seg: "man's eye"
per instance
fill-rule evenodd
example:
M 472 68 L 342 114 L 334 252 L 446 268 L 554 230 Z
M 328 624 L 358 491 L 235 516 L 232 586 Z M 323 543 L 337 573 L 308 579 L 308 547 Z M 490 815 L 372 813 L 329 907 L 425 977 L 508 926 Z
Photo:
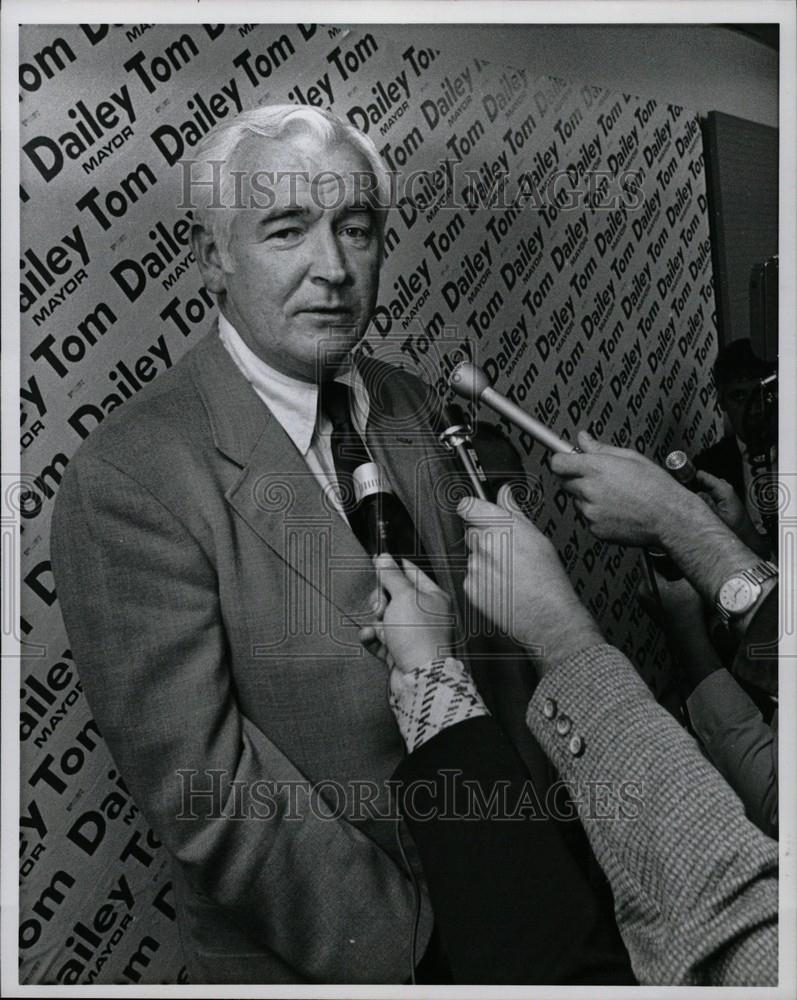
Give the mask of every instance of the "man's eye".
M 352 238 L 359 239 L 366 239 L 370 238 L 370 229 L 366 227 L 351 225 L 343 228 L 342 233 Z
M 302 230 L 297 227 L 287 227 L 270 233 L 268 237 L 270 239 L 289 239 L 302 234 Z

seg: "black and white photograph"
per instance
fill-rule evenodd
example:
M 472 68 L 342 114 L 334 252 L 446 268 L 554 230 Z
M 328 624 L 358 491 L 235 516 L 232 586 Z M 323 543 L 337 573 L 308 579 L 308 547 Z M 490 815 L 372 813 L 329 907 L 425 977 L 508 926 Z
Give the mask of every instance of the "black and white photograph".
M 663 987 L 758 988 L 761 997 L 795 997 L 795 797 L 797 480 L 795 290 L 795 6 L 792 2 L 546 3 L 15 3 L 3 6 L 3 579 L 2 988 L 4 996 L 53 995 L 333 997 L 655 997 Z

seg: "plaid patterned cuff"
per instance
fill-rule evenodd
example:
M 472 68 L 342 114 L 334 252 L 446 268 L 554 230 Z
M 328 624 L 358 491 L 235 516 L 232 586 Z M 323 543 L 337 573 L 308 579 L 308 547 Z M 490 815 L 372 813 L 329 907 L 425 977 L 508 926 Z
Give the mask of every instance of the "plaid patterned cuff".
M 391 682 L 389 701 L 403 738 L 410 753 L 442 730 L 472 717 L 489 715 L 473 681 L 460 660 L 449 657 L 436 659 L 427 664 L 397 678 L 395 683 Z

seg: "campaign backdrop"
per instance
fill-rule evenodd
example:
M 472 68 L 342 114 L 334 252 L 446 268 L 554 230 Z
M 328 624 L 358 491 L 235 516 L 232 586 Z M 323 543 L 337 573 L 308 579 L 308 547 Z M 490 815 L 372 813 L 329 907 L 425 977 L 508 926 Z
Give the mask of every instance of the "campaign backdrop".
M 25 983 L 172 983 L 185 981 L 166 855 L 129 795 L 91 716 L 62 624 L 49 560 L 48 523 L 64 470 L 79 446 L 107 416 L 165 371 L 208 330 L 215 304 L 203 288 L 189 243 L 190 213 L 181 208 L 181 160 L 218 121 L 260 104 L 292 102 L 332 108 L 371 136 L 395 180 L 396 204 L 388 217 L 381 294 L 365 349 L 422 375 L 443 393 L 453 365 L 472 357 L 501 391 L 571 441 L 579 428 L 661 460 L 676 446 L 694 453 L 712 440 L 720 427 L 711 389 L 710 365 L 715 348 L 715 313 L 700 129 L 694 113 L 646 98 L 538 75 L 514 56 L 512 67 L 484 63 L 475 52 L 445 52 L 424 46 L 422 25 L 342 29 L 308 25 L 140 25 L 29 26 L 20 31 L 21 205 L 20 275 L 22 489 L 7 494 L 4 521 L 18 519 L 22 529 L 21 687 L 20 980 Z M 546 452 L 507 424 L 534 487 L 534 518 L 555 543 L 578 592 L 613 643 L 627 651 L 655 693 L 667 702 L 672 694 L 662 642 L 633 597 L 644 570 L 638 552 L 600 543 L 585 529 L 548 468 Z

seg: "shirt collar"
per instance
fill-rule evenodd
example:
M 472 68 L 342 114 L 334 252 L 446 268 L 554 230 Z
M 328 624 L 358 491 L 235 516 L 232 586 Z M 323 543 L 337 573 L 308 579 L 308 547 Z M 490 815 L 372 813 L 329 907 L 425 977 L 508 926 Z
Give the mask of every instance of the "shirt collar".
M 275 369 L 260 358 L 249 348 L 226 317 L 220 313 L 218 322 L 220 338 L 241 372 L 250 383 L 286 432 L 302 455 L 306 456 L 317 429 L 328 429 L 329 422 L 324 418 L 324 428 L 319 428 L 318 411 L 318 386 L 289 376 Z M 354 367 L 337 375 L 335 380 L 354 387 L 353 421 L 359 432 L 364 435 L 369 409 L 369 398 L 360 374 Z

